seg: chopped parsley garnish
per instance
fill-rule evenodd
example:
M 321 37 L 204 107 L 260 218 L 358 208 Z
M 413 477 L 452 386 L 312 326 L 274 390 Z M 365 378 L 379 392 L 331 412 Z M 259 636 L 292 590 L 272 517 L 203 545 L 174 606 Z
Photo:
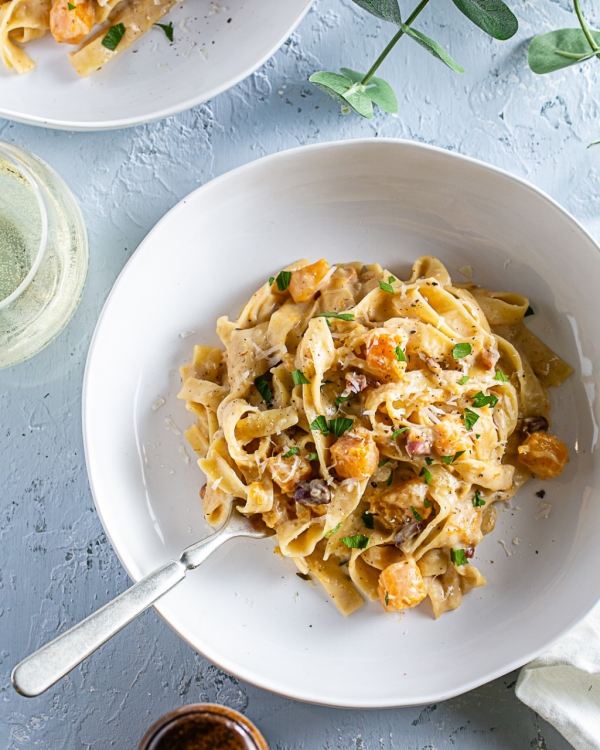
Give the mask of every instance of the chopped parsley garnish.
M 310 384 L 310 382 L 300 370 L 292 370 L 292 376 L 295 386 L 306 384 Z
M 309 462 L 313 461 L 318 459 L 318 454 L 316 453 L 310 453 L 307 458 Z
M 266 402 L 270 402 L 273 398 L 273 394 L 271 389 L 264 375 L 260 375 L 255 379 L 254 383 L 256 387 L 260 394 Z
M 433 507 L 433 503 L 427 498 L 425 498 L 424 501 L 424 507 L 428 509 Z
M 388 606 L 389 602 L 389 595 L 387 591 L 385 593 L 385 605 Z
M 326 419 L 323 415 L 319 415 L 310 425 L 310 429 L 315 431 L 319 431 L 325 435 L 329 434 L 329 430 Z
M 342 396 L 336 397 L 335 402 L 334 400 L 335 405 L 339 405 L 352 399 L 352 395 L 348 395 L 350 396 Z
M 459 385 L 463 385 L 467 383 L 470 379 L 469 376 L 464 375 L 466 376 L 461 377 L 459 381 L 458 382 Z
M 382 282 L 384 281 L 379 281 L 379 286 L 381 290 L 391 294 L 394 294 L 394 290 L 390 283 Z
M 462 419 L 467 430 L 471 430 L 475 424 L 479 420 L 479 416 L 474 412 L 468 408 L 465 408 Z
M 378 462 L 378 466 L 379 468 L 383 466 L 389 462 L 391 460 L 388 458 L 383 458 Z
M 440 456 L 441 461 L 447 465 L 453 464 L 456 460 L 466 453 L 466 450 L 456 452 L 453 456 Z
M 433 464 L 433 459 L 432 459 L 429 457 L 425 457 L 425 461 L 428 466 L 429 466 Z
M 288 287 L 291 281 L 292 273 L 291 271 L 281 271 L 275 279 L 277 284 L 278 290 L 281 292 L 285 291 Z
M 482 436 L 479 434 L 475 434 L 475 438 L 478 439 Z
M 315 317 L 333 318 L 345 321 L 353 321 L 355 316 L 351 313 L 343 313 L 327 312 L 323 312 L 325 313 L 320 313 L 314 316 Z
M 499 399 L 495 396 L 491 395 L 486 396 L 481 391 L 471 397 L 473 406 L 477 408 L 481 408 L 488 405 L 493 409 L 496 405 Z
M 164 32 L 171 44 L 174 40 L 173 31 L 173 23 L 172 21 L 168 24 L 155 23 L 154 25 L 161 28 Z
M 336 532 L 341 528 L 341 523 L 338 523 L 336 526 L 326 533 L 325 532 L 324 538 L 328 538 Z
M 374 529 L 374 525 L 373 514 L 372 514 L 367 511 L 365 511 L 361 516 L 364 526 L 369 529 Z
M 331 420 L 327 422 L 326 416 L 320 415 L 310 424 L 310 430 L 317 430 L 326 435 L 332 433 L 339 437 L 352 428 L 354 421 L 353 419 L 343 417 Z
M 367 546 L 370 538 L 362 534 L 358 534 L 350 537 L 343 537 L 340 541 L 348 547 L 356 549 L 365 549 Z
M 104 47 L 114 52 L 125 34 L 126 29 L 123 23 L 119 23 L 109 28 L 101 43 Z
M 535 313 L 531 306 L 528 306 L 528 307 L 525 313 L 524 312 L 524 317 L 527 317 L 531 315 L 534 315 Z
M 497 370 L 494 378 L 496 381 L 505 382 L 509 382 L 509 378 L 501 371 Z
M 392 440 L 396 440 L 399 435 L 409 430 L 409 428 L 407 427 L 403 427 L 394 431 L 392 435 Z
M 460 566 L 466 564 L 470 564 L 467 558 L 466 553 L 464 549 L 459 549 L 457 550 L 451 549 L 451 560 L 456 566 Z
M 472 348 L 471 344 L 467 343 L 458 343 L 453 347 L 452 352 L 452 357 L 455 359 L 459 359 L 463 358 L 467 356 L 472 352 Z
M 400 346 L 396 346 L 395 351 L 395 353 L 397 361 L 403 362 L 407 362 L 407 360 L 406 356 L 404 352 Z
M 473 506 L 476 507 L 480 507 L 486 504 L 486 503 L 481 496 L 478 490 L 476 490 L 475 493 L 473 500 Z
M 274 278 L 273 276 L 269 278 L 269 282 L 268 282 L 271 287 L 275 280 L 275 276 Z
M 76 6 L 75 4 L 68 3 L 68 10 L 73 11 L 71 10 L 75 10 Z
M 418 522 L 422 521 L 423 519 L 422 517 L 414 507 L 414 506 L 411 505 L 410 507 L 414 517 Z
M 300 452 L 300 448 L 298 447 L 293 447 L 283 455 L 283 458 L 289 458 L 295 455 Z
M 344 433 L 352 428 L 354 420 L 349 418 L 340 417 L 329 421 L 329 430 L 338 437 L 341 437 Z
M 425 467 L 423 467 L 419 475 L 423 477 L 426 484 L 429 484 L 431 480 L 432 476 L 431 472 Z
M 386 482 L 387 487 L 391 486 L 391 485 L 393 481 L 394 472 L 393 468 L 390 472 L 390 473 Z
M 396 280 L 397 279 L 393 276 L 389 276 L 388 280 L 390 284 L 394 283 Z

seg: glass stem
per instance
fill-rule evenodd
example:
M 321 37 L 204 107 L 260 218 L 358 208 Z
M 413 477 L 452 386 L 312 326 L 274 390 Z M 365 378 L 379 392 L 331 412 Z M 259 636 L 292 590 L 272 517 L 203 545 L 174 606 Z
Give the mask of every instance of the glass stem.
M 396 44 L 405 33 L 402 27 L 391 40 L 369 70 L 361 82 L 363 86 L 367 84 Z M 407 20 L 405 25 L 409 27 L 429 2 L 429 0 L 421 0 L 418 6 L 417 6 Z

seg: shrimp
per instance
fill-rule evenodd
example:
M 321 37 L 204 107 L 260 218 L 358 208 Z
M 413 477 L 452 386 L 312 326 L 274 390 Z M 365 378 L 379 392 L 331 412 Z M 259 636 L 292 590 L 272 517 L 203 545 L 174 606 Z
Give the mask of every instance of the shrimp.
M 60 43 L 73 44 L 79 44 L 89 33 L 96 22 L 94 5 L 93 0 L 53 0 L 50 16 L 50 30 L 55 40 Z

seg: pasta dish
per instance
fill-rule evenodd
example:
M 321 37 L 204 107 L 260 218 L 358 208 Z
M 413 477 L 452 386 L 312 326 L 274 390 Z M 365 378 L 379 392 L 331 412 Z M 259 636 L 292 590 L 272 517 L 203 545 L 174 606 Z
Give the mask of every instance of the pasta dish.
M 7 69 L 13 69 L 20 74 L 30 72 L 36 65 L 21 46 L 32 40 L 44 36 L 49 30 L 56 42 L 82 46 L 69 54 L 70 62 L 80 75 L 86 77 L 127 49 L 154 25 L 162 27 L 169 41 L 173 42 L 173 25 L 157 23 L 181 0 L 0 0 L 0 56 Z
M 566 445 L 549 433 L 548 386 L 559 386 L 573 371 L 522 324 L 531 310 L 527 298 L 516 293 L 491 291 L 471 284 L 454 284 L 441 261 L 426 255 L 415 262 L 410 280 L 403 282 L 381 266 L 298 261 L 268 280 L 248 301 L 237 320 L 219 317 L 216 329 L 225 349 L 196 345 L 191 363 L 181 368 L 183 386 L 179 396 L 196 419 L 186 435 L 208 480 L 201 493 L 205 517 L 213 527 L 222 524 L 234 502 L 245 515 L 257 514 L 278 535 L 277 553 L 294 561 L 302 577 L 317 578 L 342 613 L 347 616 L 368 600 L 379 600 L 387 613 L 412 607 L 429 598 L 435 617 L 460 606 L 464 594 L 487 582 L 473 563 L 475 548 L 496 525 L 496 502 L 509 499 L 533 475 L 543 479 L 557 477 L 569 458 Z

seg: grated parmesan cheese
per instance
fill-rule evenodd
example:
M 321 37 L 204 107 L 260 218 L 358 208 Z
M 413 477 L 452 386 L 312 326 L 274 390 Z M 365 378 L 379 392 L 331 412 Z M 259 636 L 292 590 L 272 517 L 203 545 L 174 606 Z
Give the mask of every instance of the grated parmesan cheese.
M 465 265 L 463 266 L 462 266 L 457 269 L 462 276 L 468 279 L 472 279 L 474 275 L 473 268 L 469 265 Z
M 534 520 L 538 520 L 542 518 L 548 518 L 552 508 L 551 504 L 544 502 L 540 502 L 540 511 L 533 516 Z
M 219 486 L 222 481 L 222 477 L 220 477 L 212 483 L 211 488 L 213 491 L 218 489 Z
M 196 334 L 196 330 L 195 330 L 189 329 L 191 330 L 187 330 L 180 333 L 179 336 L 181 339 L 185 339 L 192 335 Z
M 191 460 L 185 449 L 183 445 L 180 444 L 179 449 L 180 454 L 184 460 L 186 464 L 190 464 Z
M 507 556 L 509 557 L 513 554 L 504 540 L 499 540 L 498 542 L 503 548 Z
M 160 397 L 152 406 L 152 411 L 156 411 L 166 403 L 164 398 Z
M 182 434 L 178 427 L 175 424 L 171 417 L 166 417 L 165 420 L 166 425 L 168 429 L 172 431 L 175 435 L 179 436 Z

